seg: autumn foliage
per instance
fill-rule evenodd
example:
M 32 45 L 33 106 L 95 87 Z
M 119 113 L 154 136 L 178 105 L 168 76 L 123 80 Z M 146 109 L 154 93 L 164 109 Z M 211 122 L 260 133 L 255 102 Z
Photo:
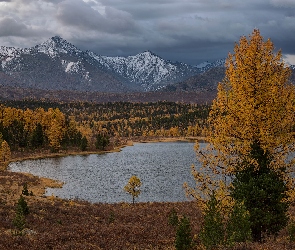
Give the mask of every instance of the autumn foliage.
M 197 143 L 196 147 L 197 157 L 203 164 L 200 170 L 193 167 L 193 175 L 196 181 L 196 188 L 188 188 L 188 193 L 200 201 L 201 207 L 205 207 L 214 189 L 217 200 L 222 204 L 224 214 L 228 214 L 236 201 L 243 202 L 250 213 L 251 227 L 254 240 L 261 241 L 262 233 L 271 234 L 277 233 L 286 223 L 287 200 L 293 200 L 294 180 L 291 174 L 294 169 L 294 162 L 288 157 L 295 149 L 295 142 L 293 132 L 295 120 L 295 97 L 294 87 L 289 80 L 291 72 L 282 59 L 282 51 L 274 52 L 274 46 L 270 39 L 265 42 L 258 29 L 253 31 L 249 38 L 241 37 L 239 43 L 235 44 L 234 53 L 229 55 L 226 62 L 226 75 L 222 83 L 218 84 L 218 94 L 212 105 L 208 120 L 208 146 L 201 149 Z M 272 207 L 280 216 L 271 214 L 271 210 L 263 209 L 267 206 Z M 277 224 L 276 229 L 271 228 L 271 224 Z M 246 188 L 247 182 L 252 184 Z
M 124 190 L 132 196 L 132 199 L 134 205 L 135 198 L 136 198 L 140 195 L 141 191 L 140 189 L 141 185 L 141 181 L 140 180 L 137 176 L 133 175 L 129 180 L 127 184 L 124 188 Z
M 25 110 L 0 105 L 0 131 L 4 139 L 10 144 L 12 148 L 16 148 L 30 146 L 35 146 L 38 140 L 45 140 L 51 149 L 57 151 L 60 147 L 62 139 L 65 133 L 66 128 L 65 121 L 65 115 L 58 109 L 49 108 L 46 112 L 43 108 L 38 108 L 34 110 L 27 109 Z M 38 143 L 41 145 L 43 143 Z
M 49 151 L 54 152 L 63 152 L 69 150 L 73 152 L 84 151 L 89 151 L 94 152 L 104 150 L 109 150 L 126 143 L 127 140 L 144 140 L 148 138 L 179 137 L 194 137 L 203 135 L 206 131 L 205 122 L 208 115 L 208 106 L 204 105 L 165 102 L 147 103 L 126 103 L 122 102 L 97 104 L 98 103 L 61 103 L 49 101 L 25 100 L 21 101 L 8 101 L 0 105 L 0 143 L 4 140 L 3 149 L 0 153 L 1 159 L 7 161 L 10 157 L 10 151 L 15 159 L 16 154 L 30 154 L 38 152 L 44 155 Z

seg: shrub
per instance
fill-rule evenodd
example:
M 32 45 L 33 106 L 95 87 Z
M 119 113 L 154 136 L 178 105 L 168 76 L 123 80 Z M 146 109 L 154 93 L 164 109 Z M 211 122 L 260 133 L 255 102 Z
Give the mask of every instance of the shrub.
M 27 187 L 27 183 L 26 182 L 23 186 L 22 194 L 26 196 L 29 196 L 29 192 Z
M 115 219 L 115 215 L 114 211 L 111 211 L 108 218 L 108 222 L 109 224 L 114 223 Z
M 185 216 L 182 218 L 181 218 L 178 224 L 176 232 L 175 244 L 176 250 L 187 250 L 192 249 L 193 245 L 193 240 L 191 234 L 191 227 L 189 219 Z
M 169 224 L 175 227 L 178 226 L 179 222 L 179 219 L 177 213 L 174 208 L 173 208 L 169 214 L 168 221 L 169 219 Z
M 29 209 L 27 203 L 22 195 L 21 194 L 16 207 L 16 212 L 24 215 L 28 215 L 29 213 Z
M 232 245 L 236 242 L 246 242 L 247 240 L 251 240 L 251 231 L 250 216 L 243 203 L 235 203 L 235 204 L 229 216 L 228 221 L 226 227 L 226 240 L 228 245 Z
M 208 249 L 212 249 L 218 247 L 216 246 L 223 245 L 225 232 L 223 222 L 223 218 L 220 211 L 220 203 L 216 198 L 214 192 L 213 192 L 207 204 L 207 206 L 205 210 L 204 219 L 204 223 L 201 230 L 199 237 L 201 242 L 207 250 Z
M 17 229 L 20 233 L 24 228 L 26 223 L 25 216 L 29 214 L 29 209 L 27 203 L 22 195 L 21 195 L 16 206 L 16 213 L 15 217 L 13 221 L 13 224 Z
M 288 237 L 290 242 L 294 242 L 295 240 L 295 222 L 293 221 L 291 221 L 288 226 L 287 229 L 288 233 Z

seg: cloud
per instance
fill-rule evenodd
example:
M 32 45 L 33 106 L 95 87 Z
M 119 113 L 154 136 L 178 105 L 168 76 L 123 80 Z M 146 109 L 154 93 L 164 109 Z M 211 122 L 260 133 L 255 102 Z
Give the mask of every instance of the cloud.
M 42 0 L 45 2 L 54 3 L 54 4 L 62 2 L 64 0 Z
M 27 30 L 27 26 L 22 23 L 17 22 L 15 19 L 5 16 L 7 17 L 0 18 L 0 36 L 4 37 L 7 36 L 26 36 Z
M 67 0 L 58 4 L 57 14 L 56 16 L 59 22 L 63 25 L 76 27 L 80 29 L 93 30 L 100 32 L 115 33 L 128 32 L 133 30 L 136 26 L 130 14 L 126 12 L 111 7 L 105 6 L 105 13 L 103 14 L 96 10 L 90 5 L 80 0 Z
M 243 35 L 247 36 L 256 28 L 260 29 L 261 33 L 266 39 L 271 38 L 277 48 L 281 48 L 284 53 L 291 55 L 295 54 L 295 7 L 294 0 L 234 0 L 182 0 L 151 0 L 147 1 L 133 0 L 18 0 L 5 1 L 0 0 L 0 45 L 33 46 L 46 40 L 52 36 L 59 35 L 83 50 L 89 49 L 103 55 L 116 55 L 129 56 L 149 49 L 167 59 L 182 61 L 193 64 L 197 64 L 203 60 L 212 60 L 227 56 L 228 52 L 232 50 L 235 42 Z
M 284 57 L 284 61 L 289 64 L 291 65 L 295 65 L 295 54 L 291 55 L 292 54 L 285 54 Z
M 277 7 L 284 7 L 286 8 L 291 7 L 295 7 L 295 3 L 294 0 L 271 0 L 271 2 L 270 0 L 271 4 Z

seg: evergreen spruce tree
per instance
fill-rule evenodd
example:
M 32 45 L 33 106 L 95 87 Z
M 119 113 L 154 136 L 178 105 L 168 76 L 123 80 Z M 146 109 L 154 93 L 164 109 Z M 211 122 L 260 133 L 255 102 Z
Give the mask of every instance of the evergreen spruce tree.
M 16 213 L 15 217 L 13 221 L 14 226 L 16 227 L 19 232 L 21 232 L 24 228 L 26 223 L 26 219 L 25 216 L 29 214 L 29 209 L 27 203 L 22 195 L 21 195 L 16 206 Z
M 95 143 L 96 149 L 104 150 L 106 146 L 108 146 L 110 142 L 108 136 L 106 136 L 102 134 L 98 134 L 96 137 L 96 141 Z
M 244 163 L 248 166 L 238 173 L 233 183 L 232 197 L 239 202 L 243 202 L 246 208 L 249 212 L 250 217 L 249 218 L 251 227 L 252 235 L 254 241 L 261 241 L 264 235 L 268 235 L 277 234 L 280 230 L 286 226 L 288 221 L 287 212 L 289 205 L 286 199 L 287 197 L 286 192 L 288 189 L 279 171 L 275 171 L 270 168 L 271 156 L 261 148 L 258 142 L 257 142 L 252 145 L 252 148 L 250 158 L 255 159 L 259 166 L 255 166 L 248 163 Z
M 189 219 L 185 216 L 184 217 L 180 219 L 176 232 L 175 245 L 176 250 L 187 250 L 192 249 L 193 244 L 193 240 L 191 234 L 191 227 Z
M 41 147 L 43 145 L 44 141 L 44 135 L 42 125 L 39 123 L 38 123 L 35 129 L 32 133 L 30 139 L 30 145 L 35 148 Z
M 84 135 L 84 138 L 83 136 L 81 140 L 80 147 L 81 151 L 85 151 L 87 149 L 88 143 L 87 139 Z

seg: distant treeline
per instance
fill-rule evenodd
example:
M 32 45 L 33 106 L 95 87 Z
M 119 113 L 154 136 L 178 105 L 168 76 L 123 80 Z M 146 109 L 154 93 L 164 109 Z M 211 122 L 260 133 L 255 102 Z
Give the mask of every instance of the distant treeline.
M 206 134 L 206 121 L 210 107 L 206 105 L 175 103 L 171 102 L 139 103 L 123 102 L 111 102 L 100 104 L 88 102 L 74 102 L 70 103 L 27 100 L 22 101 L 8 101 L 3 103 L 0 107 L 0 131 L 3 137 L 8 143 L 12 149 L 44 147 L 48 147 L 54 150 L 70 147 L 79 147 L 84 150 L 88 148 L 105 148 L 98 144 L 104 138 L 115 144 L 120 142 L 121 138 L 140 136 L 154 137 L 200 136 Z

